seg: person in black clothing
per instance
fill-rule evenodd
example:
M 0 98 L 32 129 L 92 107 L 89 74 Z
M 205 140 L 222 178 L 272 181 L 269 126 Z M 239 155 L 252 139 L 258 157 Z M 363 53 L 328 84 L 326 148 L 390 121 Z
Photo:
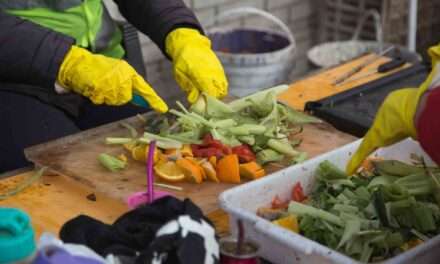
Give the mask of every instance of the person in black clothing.
M 128 103 L 132 100 L 134 94 L 141 96 L 153 110 L 165 113 L 168 109 L 166 103 L 160 98 L 149 84 L 123 59 L 124 51 L 121 45 L 121 34 L 116 24 L 112 21 L 101 0 L 63 0 L 59 1 L 39 0 L 16 0 L 12 1 L 0 1 L 0 137 L 0 173 L 28 165 L 23 153 L 24 148 L 86 129 L 134 115 L 147 110 Z M 188 101 L 193 104 L 200 94 L 204 92 L 219 98 L 227 94 L 227 82 L 223 69 L 193 12 L 185 6 L 182 0 L 114 0 L 126 20 L 151 39 L 173 63 L 173 73 L 178 84 L 188 95 Z

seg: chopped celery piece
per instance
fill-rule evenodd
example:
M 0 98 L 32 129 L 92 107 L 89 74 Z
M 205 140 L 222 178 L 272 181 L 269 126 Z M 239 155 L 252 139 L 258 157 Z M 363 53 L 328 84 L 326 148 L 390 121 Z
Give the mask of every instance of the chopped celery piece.
M 415 166 L 409 165 L 400 161 L 394 160 L 383 160 L 379 161 L 372 161 L 372 163 L 375 169 L 381 174 L 397 176 L 405 176 L 416 173 L 424 172 L 424 168 Z
M 382 175 L 384 176 L 377 176 L 372 179 L 368 185 L 368 188 L 371 189 L 378 186 L 383 185 L 387 185 L 392 183 L 396 181 L 398 178 L 394 176 Z
M 214 139 L 221 141 L 224 144 L 228 145 L 232 147 L 236 146 L 241 145 L 241 142 L 233 136 L 229 135 L 228 135 L 222 131 L 216 129 L 212 129 L 211 132 L 212 135 Z
M 190 107 L 190 111 L 194 112 L 200 115 L 205 116 L 206 112 L 206 101 L 204 96 L 199 96 L 198 100 Z
M 252 146 L 254 145 L 256 141 L 254 136 L 247 135 L 245 136 L 238 136 L 238 140 L 241 141 L 241 142 L 249 145 Z
M 218 120 L 212 119 L 208 121 L 214 124 L 216 128 L 228 128 L 233 127 L 237 125 L 237 122 L 233 119 L 228 119 Z
M 234 112 L 231 106 L 222 102 L 214 97 L 209 95 L 205 93 L 204 96 L 206 99 L 206 115 L 212 117 L 218 117 L 223 118 L 230 115 L 234 113 Z
M 296 151 L 295 151 L 291 145 L 276 139 L 269 139 L 267 142 L 267 146 L 280 153 L 287 155 L 291 157 L 297 156 L 300 153 Z
M 267 94 L 273 92 L 276 94 L 283 92 L 288 89 L 288 85 L 281 85 L 266 89 L 256 93 L 236 100 L 228 104 L 235 111 L 239 111 L 253 104 L 251 101 L 258 103 L 265 98 Z
M 322 180 L 342 179 L 347 179 L 348 176 L 345 174 L 346 173 L 334 165 L 330 162 L 326 160 L 326 161 L 320 163 L 317 170 L 318 177 Z
M 228 129 L 231 134 L 239 136 L 245 136 L 253 134 L 254 135 L 259 135 L 263 134 L 266 130 L 266 128 L 265 126 L 257 125 L 246 124 L 238 126 L 234 127 L 231 127 Z
M 346 221 L 343 235 L 338 245 L 338 249 L 339 248 L 349 241 L 353 236 L 361 230 L 361 223 L 359 220 L 355 219 L 351 219 L 347 221 Z
M 139 141 L 140 142 L 148 144 L 154 140 L 158 142 L 156 143 L 159 148 L 168 149 L 178 149 L 182 148 L 182 143 L 176 140 L 160 136 L 146 132 L 145 131 L 143 138 L 140 138 Z
M 292 200 L 289 204 L 288 211 L 289 213 L 294 214 L 299 216 L 306 215 L 318 218 L 329 222 L 342 227 L 344 226 L 344 222 L 339 217 L 324 210 L 320 209 L 300 203 L 293 201 Z
M 299 155 L 298 155 L 292 159 L 293 164 L 297 164 L 302 162 L 306 160 L 308 156 L 309 155 L 305 152 L 300 152 Z
M 259 151 L 256 155 L 256 156 L 258 163 L 263 165 L 270 162 L 278 162 L 282 160 L 283 160 L 283 155 L 271 149 L 266 149 Z
M 281 118 L 285 118 L 287 120 L 292 123 L 298 124 L 315 123 L 320 123 L 323 122 L 319 119 L 310 115 L 305 114 L 305 113 L 294 110 L 289 107 L 285 106 L 281 104 L 278 104 L 278 110 L 281 116 Z
M 125 168 L 126 164 L 126 162 L 119 159 L 108 154 L 104 153 L 103 153 L 98 156 L 98 158 L 99 162 L 107 169 L 113 172 L 116 172 L 121 170 Z
M 130 135 L 132 138 L 136 138 L 138 137 L 138 133 L 136 129 L 131 125 L 125 122 L 122 122 L 121 125 L 122 126 L 129 130 L 130 134 Z
M 107 137 L 105 140 L 106 144 L 125 144 L 133 142 L 133 139 L 131 138 L 123 138 L 111 137 Z

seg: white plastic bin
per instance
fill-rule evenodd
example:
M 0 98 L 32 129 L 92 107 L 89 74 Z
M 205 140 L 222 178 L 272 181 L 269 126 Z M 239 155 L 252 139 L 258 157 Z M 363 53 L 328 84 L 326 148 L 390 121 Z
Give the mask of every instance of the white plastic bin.
M 306 193 L 311 192 L 315 179 L 315 169 L 323 160 L 328 160 L 343 169 L 350 158 L 360 144 L 360 140 L 324 154 L 298 165 L 287 168 L 261 179 L 231 189 L 221 194 L 220 199 L 220 206 L 230 214 L 231 227 L 235 235 L 236 231 L 235 223 L 238 218 L 243 220 L 247 238 L 259 243 L 261 247 L 260 255 L 266 259 L 275 263 L 358 263 L 357 261 L 331 249 L 297 234 L 279 227 L 256 215 L 256 210 L 260 207 L 269 205 L 275 195 L 286 200 L 290 198 L 292 186 L 300 181 Z M 424 244 L 386 261 L 387 264 L 396 263 L 440 263 L 440 236 L 437 236 Z M 376 154 L 381 157 L 388 159 L 394 159 L 409 162 L 411 153 L 424 156 L 428 164 L 433 164 L 420 147 L 418 143 L 409 139 L 398 144 L 379 150 Z

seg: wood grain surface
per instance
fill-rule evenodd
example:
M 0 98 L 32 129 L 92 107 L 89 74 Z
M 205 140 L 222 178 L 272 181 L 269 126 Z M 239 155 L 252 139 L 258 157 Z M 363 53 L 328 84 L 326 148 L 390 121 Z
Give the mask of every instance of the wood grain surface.
M 390 61 L 390 58 L 386 57 L 382 57 L 364 68 L 359 72 L 352 76 L 353 81 L 342 83 L 339 85 L 333 85 L 332 82 L 354 67 L 358 66 L 367 60 L 373 55 L 370 54 L 338 66 L 328 69 L 304 79 L 298 81 L 290 85 L 289 89 L 279 95 L 278 100 L 284 104 L 298 110 L 304 110 L 305 104 L 308 102 L 315 101 L 350 89 L 371 81 L 378 79 L 410 66 L 410 64 L 408 63 L 392 71 L 385 73 L 377 73 L 364 78 L 353 80 L 357 77 L 373 71 L 381 64 Z

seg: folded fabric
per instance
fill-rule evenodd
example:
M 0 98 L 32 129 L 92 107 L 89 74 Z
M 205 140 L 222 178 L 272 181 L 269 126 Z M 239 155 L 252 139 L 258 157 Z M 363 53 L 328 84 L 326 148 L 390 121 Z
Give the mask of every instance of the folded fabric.
M 50 233 L 43 233 L 40 237 L 38 243 L 38 251 L 43 253 L 48 252 L 54 249 L 54 248 L 61 249 L 73 256 L 84 257 L 98 261 L 99 263 L 112 264 L 119 264 L 124 263 L 130 264 L 134 261 L 128 262 L 122 261 L 113 255 L 108 255 L 104 258 L 99 255 L 91 249 L 84 245 L 77 244 L 65 243 Z
M 110 254 L 134 258 L 137 263 L 170 263 L 177 264 L 218 263 L 219 257 L 219 248 L 215 235 L 215 231 L 211 223 L 197 206 L 188 199 L 182 201 L 172 197 L 164 197 L 151 204 L 139 207 L 123 215 L 112 224 L 108 225 L 90 217 L 83 215 L 77 217 L 65 223 L 60 232 L 60 238 L 65 242 L 86 245 L 102 256 Z
M 99 261 L 93 258 L 82 256 L 76 256 L 72 255 L 64 249 L 58 247 L 54 247 L 50 246 L 43 249 L 38 252 L 37 255 L 31 264 L 103 264 L 104 262 Z

